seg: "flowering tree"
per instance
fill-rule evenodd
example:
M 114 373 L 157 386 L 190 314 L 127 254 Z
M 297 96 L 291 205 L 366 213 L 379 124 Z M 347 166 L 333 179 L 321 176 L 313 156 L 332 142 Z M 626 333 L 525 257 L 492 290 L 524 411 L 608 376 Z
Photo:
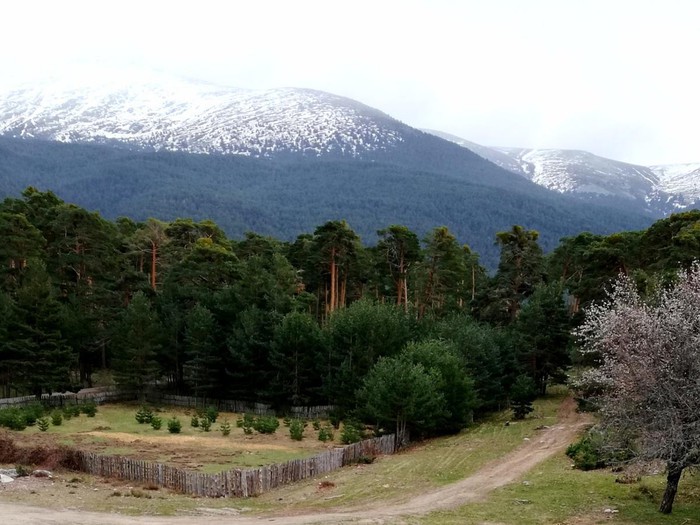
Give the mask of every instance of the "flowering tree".
M 585 352 L 598 353 L 602 364 L 590 377 L 600 386 L 597 402 L 601 409 L 602 425 L 614 436 L 633 443 L 637 458 L 641 460 L 663 460 L 667 466 L 667 485 L 660 507 L 661 512 L 670 514 L 680 478 L 685 468 L 700 466 L 700 264 L 695 263 L 688 272 L 679 272 L 676 283 L 647 300 L 641 299 L 633 282 L 628 277 L 620 277 L 605 302 L 591 307 L 579 331 Z

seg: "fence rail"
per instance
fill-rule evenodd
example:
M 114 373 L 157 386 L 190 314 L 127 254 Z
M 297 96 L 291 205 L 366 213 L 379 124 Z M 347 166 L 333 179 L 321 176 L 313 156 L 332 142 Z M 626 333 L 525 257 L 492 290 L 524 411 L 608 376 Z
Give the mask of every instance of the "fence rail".
M 264 415 L 275 415 L 273 408 L 268 404 L 246 401 L 218 399 L 207 399 L 168 394 L 156 391 L 151 391 L 146 394 L 146 400 L 150 403 L 189 408 L 204 407 L 212 405 L 223 411 L 239 413 L 251 413 L 259 416 Z M 72 393 L 65 393 L 43 394 L 40 402 L 46 406 L 55 407 L 92 402 L 99 404 L 126 401 L 133 401 L 138 399 L 138 393 L 126 391 L 113 387 L 109 387 L 95 391 Z M 291 408 L 290 412 L 293 417 L 311 419 L 328 417 L 334 406 L 300 406 Z M 33 396 L 22 396 L 24 397 L 0 398 L 0 409 L 6 408 L 27 406 L 37 402 L 37 398 Z
M 97 404 L 102 404 L 111 402 L 130 401 L 136 398 L 135 393 L 113 388 L 89 392 L 43 394 L 40 399 L 41 403 L 47 406 L 56 407 L 75 404 L 83 404 L 89 402 L 93 402 Z M 24 396 L 22 397 L 4 398 L 0 399 L 0 409 L 14 407 L 21 407 L 30 405 L 38 401 L 37 396 Z
M 146 484 L 152 484 L 195 496 L 208 497 L 246 497 L 259 495 L 284 485 L 319 476 L 355 462 L 363 456 L 392 454 L 395 450 L 395 437 L 393 434 L 367 440 L 340 448 L 331 449 L 309 458 L 298 459 L 253 469 L 233 469 L 216 474 L 206 474 L 187 470 L 162 464 L 132 459 L 120 456 L 107 456 L 77 450 L 74 457 L 77 470 L 98 476 L 114 478 Z

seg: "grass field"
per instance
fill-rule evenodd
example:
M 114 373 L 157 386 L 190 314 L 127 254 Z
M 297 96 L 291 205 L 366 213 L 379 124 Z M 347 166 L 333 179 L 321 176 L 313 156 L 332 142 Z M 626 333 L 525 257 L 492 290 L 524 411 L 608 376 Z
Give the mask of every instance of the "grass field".
M 375 463 L 344 468 L 317 479 L 303 482 L 250 499 L 197 499 L 163 490 L 147 491 L 123 482 L 96 479 L 82 474 L 62 473 L 58 482 L 45 489 L 31 488 L 0 492 L 0 500 L 55 507 L 69 507 L 133 514 L 199 514 L 206 516 L 242 512 L 253 515 L 271 512 L 282 516 L 356 508 L 380 508 L 386 502 L 401 502 L 430 490 L 469 476 L 485 465 L 537 435 L 537 427 L 554 424 L 563 396 L 554 395 L 537 401 L 535 412 L 526 420 L 505 425 L 510 413 L 499 414 L 457 435 L 426 441 L 396 455 L 379 458 Z M 562 453 L 539 465 L 516 482 L 494 491 L 485 500 L 448 511 L 431 513 L 426 515 L 384 520 L 385 524 L 438 525 L 531 525 L 588 525 L 610 523 L 622 525 L 655 524 L 700 525 L 700 475 L 685 474 L 680 484 L 673 514 L 668 517 L 657 512 L 665 481 L 664 475 L 646 476 L 639 484 L 615 484 L 616 474 L 609 471 L 582 472 L 572 469 L 570 460 Z M 277 438 L 292 446 L 285 427 L 280 427 Z M 53 431 L 59 437 L 73 436 L 66 428 Z M 153 432 L 137 427 L 141 439 Z M 109 410 L 101 410 L 104 421 L 109 421 Z M 196 430 L 188 429 L 184 437 L 198 435 Z M 301 443 L 311 444 L 313 437 Z M 219 439 L 213 435 L 204 439 Z M 168 431 L 160 431 L 165 438 Z
M 216 472 L 236 467 L 255 467 L 313 455 L 329 447 L 338 446 L 339 433 L 335 432 L 336 441 L 323 443 L 317 439 L 317 433 L 310 424 L 306 427 L 303 441 L 295 441 L 291 439 L 288 428 L 281 423 L 275 434 L 244 434 L 243 429 L 236 427 L 236 421 L 241 415 L 230 413 L 221 413 L 209 432 L 191 426 L 190 421 L 194 411 L 176 408 L 167 408 L 156 414 L 163 419 L 162 429 L 156 431 L 148 424 L 138 424 L 135 418 L 137 405 L 101 405 L 95 417 L 80 416 L 66 419 L 58 426 L 51 425 L 48 431 L 42 432 L 35 426 L 13 434 L 22 445 L 58 443 L 108 455 L 122 455 L 144 460 L 155 461 L 203 472 Z M 170 434 L 167 429 L 167 420 L 176 416 L 182 424 L 181 434 Z M 231 434 L 224 437 L 219 430 L 220 424 L 225 419 L 231 424 Z

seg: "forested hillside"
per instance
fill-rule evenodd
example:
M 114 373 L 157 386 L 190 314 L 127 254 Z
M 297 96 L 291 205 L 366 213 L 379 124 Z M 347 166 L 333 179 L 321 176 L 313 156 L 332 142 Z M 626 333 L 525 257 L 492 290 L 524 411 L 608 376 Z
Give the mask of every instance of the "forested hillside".
M 178 218 L 171 221 L 119 219 L 112 222 L 49 193 L 27 188 L 20 198 L 6 199 L 0 206 L 0 386 L 4 396 L 90 386 L 95 370 L 109 368 L 118 383 L 140 391 L 155 380 L 171 391 L 209 397 L 266 400 L 281 409 L 292 404 L 327 403 L 377 422 L 398 423 L 395 413 L 413 413 L 407 423 L 415 432 L 428 433 L 459 429 L 473 416 L 503 406 L 515 397 L 525 399 L 561 379 L 571 361 L 570 332 L 582 304 L 600 298 L 607 282 L 622 272 L 650 291 L 672 278 L 677 267 L 688 267 L 700 251 L 700 211 L 689 212 L 658 221 L 647 230 L 602 236 L 586 233 L 564 239 L 549 256 L 543 256 L 538 231 L 511 225 L 486 242 L 496 242 L 500 255 L 498 269 L 490 278 L 475 251 L 460 243 L 446 226 L 433 227 L 423 241 L 407 226 L 386 224 L 366 246 L 347 221 L 330 220 L 288 242 L 252 233 L 232 241 L 214 221 Z M 369 401 L 384 397 L 388 412 Z M 412 403 L 413 412 L 400 403 Z
M 499 254 L 493 235 L 517 223 L 540 232 L 540 241 L 546 252 L 555 247 L 560 238 L 584 230 L 602 234 L 647 227 L 653 220 L 614 198 L 605 206 L 563 196 L 537 186 L 478 157 L 466 149 L 408 127 L 404 140 L 391 150 L 368 153 L 361 160 L 329 155 L 319 158 L 281 153 L 273 158 L 135 151 L 117 146 L 70 144 L 0 137 L 0 197 L 18 197 L 25 187 L 50 188 L 69 201 L 99 212 L 112 221 L 121 215 L 140 221 L 152 217 L 168 221 L 181 217 L 214 220 L 230 237 L 241 238 L 247 230 L 289 241 L 329 220 L 346 219 L 366 244 L 374 243 L 376 230 L 393 223 L 405 224 L 422 237 L 437 225 L 446 225 L 461 243 L 467 243 L 481 254 L 483 263 L 492 271 L 497 266 Z

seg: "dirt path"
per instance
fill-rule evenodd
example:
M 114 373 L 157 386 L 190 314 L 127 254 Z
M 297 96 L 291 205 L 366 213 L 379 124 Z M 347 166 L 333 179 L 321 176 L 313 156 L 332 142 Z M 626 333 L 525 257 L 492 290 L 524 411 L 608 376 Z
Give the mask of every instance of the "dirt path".
M 0 514 L 3 522 L 15 525 L 199 525 L 204 521 L 209 525 L 249 525 L 267 523 L 286 525 L 297 525 L 317 523 L 331 524 L 350 523 L 377 524 L 394 523 L 402 516 L 413 516 L 456 507 L 468 503 L 482 500 L 494 489 L 514 482 L 544 460 L 563 450 L 588 423 L 588 419 L 575 412 L 573 400 L 569 399 L 561 407 L 559 420 L 556 426 L 540 430 L 537 435 L 510 453 L 487 465 L 471 476 L 458 482 L 405 500 L 374 504 L 370 507 L 357 507 L 338 512 L 330 512 L 292 516 L 240 516 L 221 510 L 221 516 L 137 517 L 70 510 L 55 511 L 37 507 L 0 503 Z

